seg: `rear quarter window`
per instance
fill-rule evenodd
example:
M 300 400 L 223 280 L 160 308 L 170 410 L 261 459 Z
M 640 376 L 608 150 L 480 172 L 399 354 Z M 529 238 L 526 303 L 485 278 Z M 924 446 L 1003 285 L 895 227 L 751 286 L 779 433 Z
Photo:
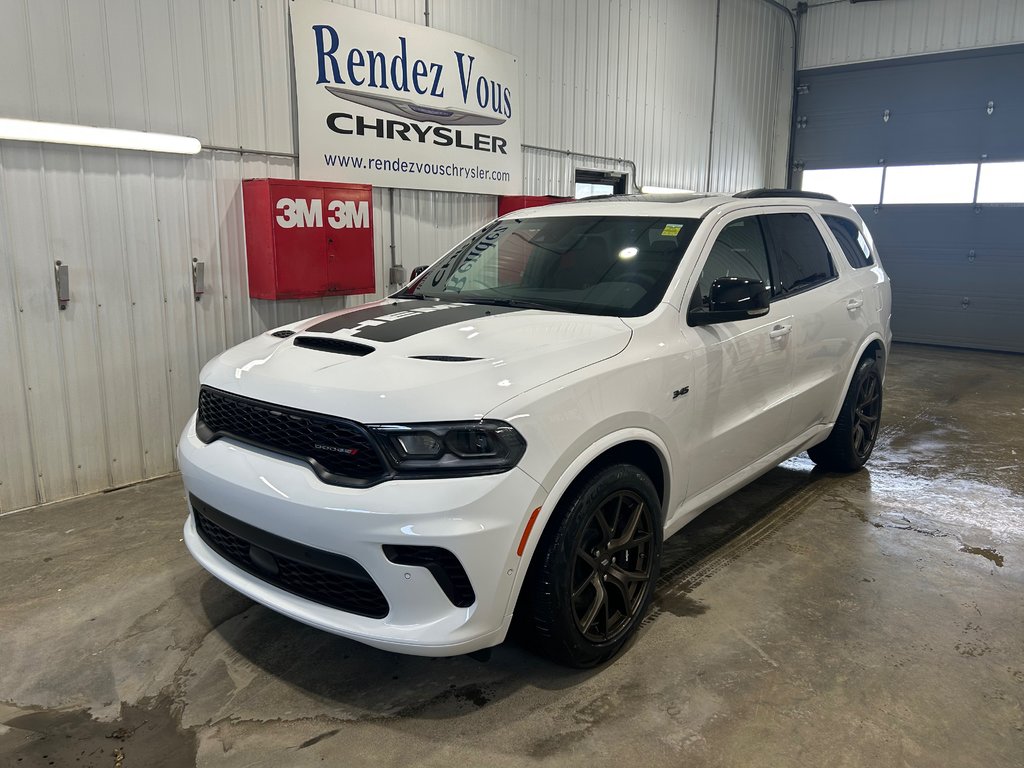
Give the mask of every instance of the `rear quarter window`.
M 874 261 L 869 243 L 856 223 L 844 217 L 825 215 L 824 220 L 837 239 L 850 265 L 855 268 L 861 268 L 872 265 Z

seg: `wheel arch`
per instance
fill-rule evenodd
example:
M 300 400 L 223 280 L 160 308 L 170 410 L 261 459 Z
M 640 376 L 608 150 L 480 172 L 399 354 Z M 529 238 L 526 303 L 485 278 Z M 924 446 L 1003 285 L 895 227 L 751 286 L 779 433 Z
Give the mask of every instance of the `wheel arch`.
M 884 376 L 888 353 L 884 341 L 880 335 L 876 333 L 866 338 L 861 344 L 846 375 L 843 386 L 840 392 L 840 397 L 831 415 L 831 422 L 834 423 L 838 418 L 844 400 L 849 389 L 854 375 L 862 360 L 866 357 L 873 356 L 878 364 L 884 380 Z
M 662 505 L 662 526 L 666 515 L 665 507 L 671 497 L 671 468 L 669 448 L 658 435 L 646 429 L 630 428 L 614 432 L 593 443 L 573 460 L 552 484 L 531 529 L 523 550 L 521 563 L 509 599 L 507 611 L 510 615 L 519 601 L 521 590 L 541 540 L 558 513 L 562 501 L 591 476 L 605 467 L 618 463 L 634 464 L 647 473 L 655 487 Z

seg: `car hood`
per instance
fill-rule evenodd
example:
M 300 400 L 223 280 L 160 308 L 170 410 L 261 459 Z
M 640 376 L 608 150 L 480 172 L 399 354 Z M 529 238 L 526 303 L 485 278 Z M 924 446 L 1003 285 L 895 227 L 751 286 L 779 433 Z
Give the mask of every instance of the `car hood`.
M 545 382 L 618 354 L 625 348 L 633 332 L 618 318 L 475 304 L 389 299 L 286 326 L 295 334 L 282 339 L 269 332 L 226 351 L 203 368 L 202 384 L 272 403 L 349 418 L 366 423 L 478 419 L 499 404 Z

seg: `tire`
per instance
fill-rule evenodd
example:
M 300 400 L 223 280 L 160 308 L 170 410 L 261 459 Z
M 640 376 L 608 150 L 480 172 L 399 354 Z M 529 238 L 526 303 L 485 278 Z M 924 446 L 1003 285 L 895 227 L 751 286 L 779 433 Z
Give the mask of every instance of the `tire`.
M 882 408 L 882 379 L 878 364 L 873 356 L 861 360 L 854 375 L 834 427 L 826 440 L 808 450 L 811 460 L 822 469 L 839 472 L 853 472 L 863 467 L 872 453 L 878 433 Z
M 538 652 L 568 666 L 585 669 L 603 663 L 617 654 L 643 620 L 654 590 L 660 566 L 662 538 L 661 504 L 652 482 L 644 472 L 629 464 L 614 464 L 595 473 L 565 499 L 544 531 L 530 567 L 520 602 L 521 622 L 527 641 Z

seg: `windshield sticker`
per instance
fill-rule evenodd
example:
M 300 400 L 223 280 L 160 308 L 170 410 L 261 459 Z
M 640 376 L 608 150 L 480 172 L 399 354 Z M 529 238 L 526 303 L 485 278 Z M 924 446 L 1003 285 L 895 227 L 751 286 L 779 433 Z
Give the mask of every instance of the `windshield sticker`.
M 679 234 L 682 228 L 683 224 L 666 224 L 661 233 L 662 236 L 669 237 L 673 237 Z

